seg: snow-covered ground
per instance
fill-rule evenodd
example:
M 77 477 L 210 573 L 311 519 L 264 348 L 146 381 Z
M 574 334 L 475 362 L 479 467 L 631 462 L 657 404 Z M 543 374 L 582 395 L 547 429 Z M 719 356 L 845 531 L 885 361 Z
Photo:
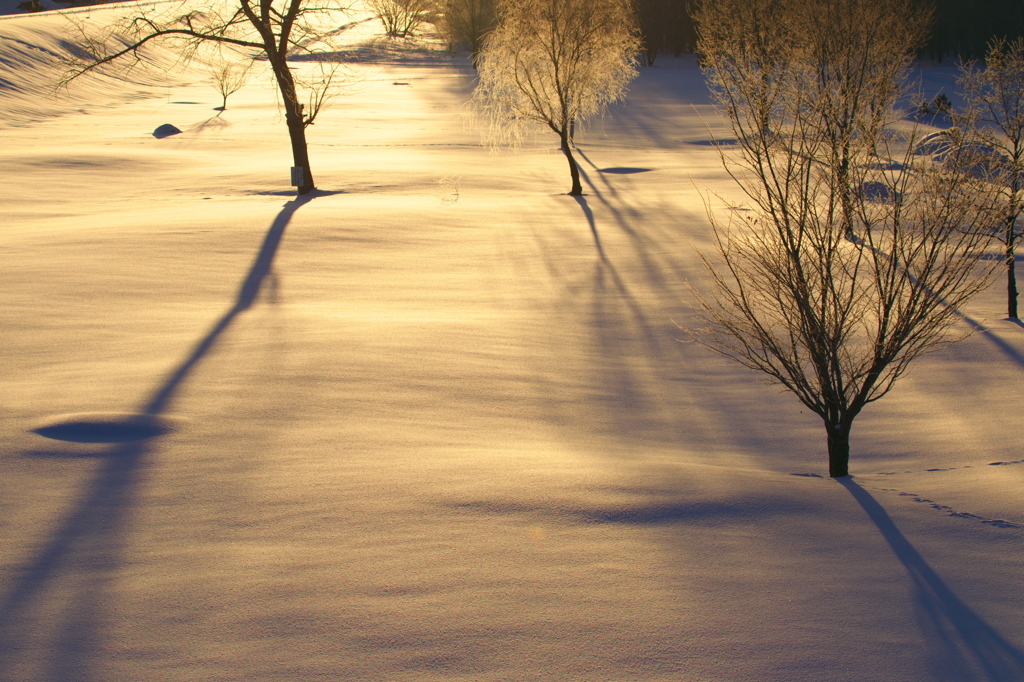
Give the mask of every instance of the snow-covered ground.
M 855 423 L 852 481 L 827 480 L 822 426 L 795 399 L 683 338 L 678 327 L 698 324 L 687 285 L 705 281 L 695 250 L 710 245 L 704 196 L 735 197 L 707 130 L 722 136 L 693 58 L 661 58 L 633 84 L 628 100 L 578 135 L 587 196 L 567 197 L 568 171 L 551 135 L 515 151 L 488 152 L 464 106 L 474 79 L 465 57 L 364 48 L 359 82 L 309 129 L 317 195 L 300 201 L 290 195 L 288 140 L 271 85 L 259 78 L 230 98 L 226 112 L 202 71 L 135 74 L 130 85 L 94 79 L 51 101 L 45 66 L 61 41 L 62 16 L 48 13 L 0 19 L 0 107 L 0 677 L 13 681 L 249 680 L 782 682 L 1023 680 L 1024 652 L 1024 328 L 1003 318 L 1005 287 L 999 280 L 963 314 L 981 332 L 917 363 L 890 396 L 870 407 Z M 154 414 L 173 430 L 151 440 L 89 445 L 42 438 L 32 428 L 78 412 Z M 185 132 L 158 140 L 151 132 L 167 122 Z M 89 21 L 105 21 L 119 10 L 93 8 Z

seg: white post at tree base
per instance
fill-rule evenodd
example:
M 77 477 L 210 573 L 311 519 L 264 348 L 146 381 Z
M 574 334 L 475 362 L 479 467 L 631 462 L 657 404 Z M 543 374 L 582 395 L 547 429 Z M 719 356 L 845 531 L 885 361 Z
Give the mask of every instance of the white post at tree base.
M 297 187 L 301 187 L 305 185 L 305 169 L 302 167 L 291 167 L 291 185 Z

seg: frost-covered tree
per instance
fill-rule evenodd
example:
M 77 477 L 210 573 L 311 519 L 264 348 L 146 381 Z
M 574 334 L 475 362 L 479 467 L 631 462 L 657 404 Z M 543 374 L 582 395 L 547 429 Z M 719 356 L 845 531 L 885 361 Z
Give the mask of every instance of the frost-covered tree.
M 767 130 L 780 110 L 780 97 L 786 97 L 795 79 L 802 79 L 814 92 L 813 106 L 818 110 L 814 135 L 821 140 L 814 150 L 818 160 L 836 174 L 836 188 L 854 187 L 847 177 L 857 148 L 873 144 L 885 124 L 903 116 L 894 107 L 916 50 L 926 37 L 928 14 L 913 0 L 718 0 L 701 4 L 695 15 L 700 27 L 701 49 L 719 99 L 747 135 L 752 128 Z M 855 220 L 851 194 L 839 192 L 836 208 L 850 227 Z
M 339 29 L 337 20 L 347 10 L 335 0 L 234 0 L 226 4 L 196 9 L 194 3 L 161 3 L 136 5 L 121 20 L 97 30 L 80 23 L 80 50 L 68 66 L 65 84 L 90 71 L 105 68 L 131 68 L 145 61 L 144 47 L 155 41 L 171 42 L 185 61 L 194 59 L 203 44 L 218 43 L 255 51 L 268 61 L 280 94 L 293 153 L 293 182 L 300 196 L 313 191 L 315 186 L 310 167 L 305 131 L 326 104 L 340 80 L 336 64 L 320 68 L 314 77 L 303 79 L 289 64 L 289 58 L 300 55 L 309 55 Z
M 929 15 L 916 0 L 806 0 L 790 4 L 795 30 L 796 55 L 810 67 L 815 89 L 815 106 L 819 109 L 820 133 L 825 144 L 821 160 L 835 173 L 837 188 L 856 189 L 856 183 L 848 176 L 853 170 L 851 166 L 860 150 L 879 144 L 884 125 L 902 117 L 903 112 L 895 106 L 905 84 L 910 64 L 927 33 Z M 840 209 L 850 235 L 856 220 L 853 192 L 839 191 Z
M 985 69 L 980 69 L 973 63 L 962 64 L 959 85 L 969 106 L 968 121 L 975 124 L 986 145 L 1000 152 L 1007 161 L 999 170 L 997 179 L 1002 193 L 1004 209 L 1001 218 L 1000 240 L 1004 249 L 1007 289 L 1008 317 L 1018 319 L 1018 291 L 1015 272 L 1016 248 L 1024 237 L 1024 228 L 1021 224 L 1021 216 L 1024 209 L 1024 39 L 1019 38 L 1011 42 L 1000 39 L 991 42 L 985 60 Z
M 637 73 L 635 58 L 639 45 L 633 9 L 629 0 L 506 0 L 498 6 L 499 24 L 485 39 L 478 66 L 479 80 L 474 96 L 476 107 L 488 121 L 488 139 L 493 144 L 517 144 L 530 124 L 548 128 L 559 136 L 561 150 L 569 163 L 572 182 L 571 195 L 582 195 L 579 171 L 571 150 L 571 132 L 573 125 L 601 112 L 605 107 L 623 97 L 627 85 Z
M 705 50 L 703 64 L 708 67 L 709 82 L 725 111 L 741 128 L 744 135 L 769 131 L 780 98 L 793 48 L 789 27 L 781 21 L 784 0 L 718 0 L 699 4 L 695 14 L 699 30 L 698 50 Z
M 993 238 L 986 228 L 995 204 L 990 182 L 974 173 L 970 140 L 951 148 L 944 163 L 916 161 L 914 137 L 884 126 L 888 113 L 904 93 L 899 76 L 910 49 L 895 37 L 877 33 L 880 25 L 893 32 L 913 30 L 901 24 L 836 21 L 847 35 L 820 42 L 821 26 L 807 18 L 808 0 L 750 0 L 767 31 L 759 36 L 722 20 L 721 30 L 701 34 L 706 76 L 737 142 L 733 152 L 722 150 L 724 164 L 749 201 L 750 210 L 725 221 L 711 214 L 718 255 L 705 257 L 712 291 L 699 295 L 708 327 L 690 333 L 711 349 L 765 375 L 785 387 L 824 422 L 831 477 L 848 475 L 852 424 L 865 406 L 885 396 L 915 358 L 955 339 L 951 327 L 960 319 L 958 309 L 989 282 L 993 265 L 979 258 Z M 817 9 L 843 13 L 874 2 L 852 0 L 824 3 Z M 889 46 L 892 52 L 872 50 L 871 45 Z

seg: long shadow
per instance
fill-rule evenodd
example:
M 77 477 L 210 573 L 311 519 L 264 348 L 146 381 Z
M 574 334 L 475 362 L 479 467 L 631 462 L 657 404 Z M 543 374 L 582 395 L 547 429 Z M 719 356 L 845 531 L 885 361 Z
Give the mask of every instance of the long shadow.
M 652 421 L 648 408 L 652 403 L 645 381 L 623 357 L 629 355 L 630 339 L 635 336 L 646 348 L 646 354 L 651 357 L 660 357 L 662 353 L 659 337 L 646 314 L 602 246 L 594 213 L 584 196 L 573 197 L 581 208 L 591 230 L 600 259 L 594 263 L 594 276 L 591 290 L 590 325 L 594 347 L 606 363 L 602 371 L 601 382 L 609 392 L 610 401 L 602 401 L 603 409 L 611 409 L 611 419 L 617 424 L 615 430 L 620 436 L 649 426 Z
M 316 195 L 302 196 L 287 203 L 275 219 L 267 233 L 259 252 L 246 278 L 241 285 L 234 304 L 213 326 L 204 338 L 199 341 L 189 356 L 155 393 L 143 409 L 145 414 L 158 414 L 164 411 L 179 386 L 195 366 L 209 351 L 215 344 L 219 337 L 230 325 L 238 315 L 252 306 L 259 292 L 264 280 L 270 272 L 272 263 L 286 227 L 297 210 Z
M 1024 367 L 1024 356 L 1018 351 L 989 329 L 977 321 L 956 309 L 955 313 L 967 324 L 980 333 L 1005 355 L 1019 366 Z M 1019 320 L 1011 320 L 1020 326 L 1024 326 Z
M 663 286 L 665 281 L 661 268 L 653 259 L 648 251 L 650 240 L 647 236 L 636 230 L 630 220 L 624 213 L 623 209 L 615 205 L 605 195 L 606 193 L 619 204 L 624 203 L 614 185 L 602 174 L 596 165 L 581 149 L 576 149 L 576 155 L 580 157 L 596 171 L 604 187 L 604 191 L 598 188 L 596 184 L 583 167 L 578 165 L 581 178 L 589 187 L 593 194 L 605 207 L 611 214 L 619 228 L 632 240 L 637 254 L 643 262 L 645 274 L 652 283 L 658 286 Z M 630 210 L 628 206 L 624 210 Z
M 643 332 L 648 341 L 653 344 L 654 335 L 646 316 L 630 292 L 628 287 L 610 260 L 608 259 L 601 243 L 594 214 L 584 197 L 580 196 L 573 197 L 580 206 L 591 230 L 600 259 L 600 263 L 597 272 L 597 290 L 603 289 L 604 273 L 607 272 L 610 276 L 617 292 L 621 296 L 632 313 L 635 320 Z
M 620 208 L 614 205 L 605 197 L 605 193 L 597 187 L 583 167 L 578 165 L 581 177 L 601 203 L 610 211 L 618 225 L 632 238 L 639 244 L 643 240 L 641 235 L 636 232 Z M 594 162 L 586 155 L 582 149 L 576 149 L 576 155 L 583 159 L 597 172 L 604 186 L 604 190 L 614 199 L 620 199 L 617 189 L 602 175 Z
M 89 680 L 90 659 L 99 649 L 97 641 L 105 616 L 104 587 L 122 561 L 127 512 L 132 506 L 135 488 L 142 471 L 142 462 L 149 449 L 147 442 L 132 442 L 113 447 L 103 454 L 105 461 L 73 509 L 34 558 L 22 567 L 20 575 L 0 605 L 0 679 L 10 679 L 5 672 L 15 661 L 24 641 L 39 641 L 42 620 L 52 620 L 60 625 L 47 638 L 44 663 L 37 679 L 56 682 L 66 680 Z
M 937 642 L 942 648 L 944 660 L 937 662 L 943 666 L 944 673 L 959 682 L 982 679 L 994 682 L 1018 682 L 1024 679 L 1024 654 L 1010 643 L 961 601 L 957 597 L 899 530 L 882 506 L 864 489 L 848 477 L 836 479 L 850 492 L 879 530 L 912 579 L 920 605 L 930 621 L 929 625 Z M 975 671 L 981 670 L 983 677 L 979 677 Z
M 1018 365 L 1024 368 L 1024 355 L 1023 355 L 986 327 L 958 309 L 952 309 L 952 312 L 1004 353 L 1007 357 Z M 854 244 L 863 245 L 887 259 L 891 260 L 891 256 L 883 251 L 872 246 L 854 235 L 851 239 Z M 904 273 L 914 284 L 918 283 L 917 279 L 905 270 Z M 950 307 L 947 301 L 939 297 L 935 297 L 943 306 Z M 926 287 L 922 287 L 931 297 L 936 295 Z M 1019 320 L 1014 320 L 1019 326 L 1024 326 Z
M 45 650 L 45 662 L 32 679 L 53 682 L 94 680 L 91 670 L 93 660 L 102 649 L 100 639 L 108 606 L 105 593 L 123 559 L 129 512 L 133 506 L 136 484 L 143 474 L 145 457 L 151 449 L 150 441 L 136 441 L 113 445 L 99 455 L 104 461 L 71 511 L 65 516 L 44 546 L 21 569 L 0 605 L 0 679 L 11 679 L 10 671 L 31 642 L 47 641 L 46 646 L 32 645 L 41 652 Z M 231 308 L 225 313 L 176 370 L 172 372 L 143 407 L 144 414 L 157 415 L 166 409 L 177 389 L 238 315 L 253 305 L 269 272 L 286 227 L 297 209 L 317 195 L 313 194 L 289 202 L 274 220 Z M 56 629 L 40 623 L 57 622 Z
M 576 149 L 576 155 L 585 160 L 590 167 L 597 171 L 605 188 L 614 198 L 618 199 L 618 193 L 615 187 L 602 175 L 600 170 L 597 166 L 585 153 L 582 149 Z M 602 200 L 607 205 L 607 201 L 603 199 L 603 195 L 598 191 L 594 183 L 590 180 L 589 175 L 585 173 L 584 169 L 580 168 L 585 180 L 591 188 Z
M 575 201 L 579 204 L 587 220 L 595 242 L 595 246 L 602 261 L 607 261 L 596 226 L 595 218 L 592 210 L 589 206 L 584 197 L 580 196 L 574 196 Z

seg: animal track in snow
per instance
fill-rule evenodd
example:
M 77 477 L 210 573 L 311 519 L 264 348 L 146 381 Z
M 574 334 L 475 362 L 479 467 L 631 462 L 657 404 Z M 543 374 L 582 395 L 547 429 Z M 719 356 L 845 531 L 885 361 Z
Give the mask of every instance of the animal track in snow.
M 972 468 L 973 465 L 965 465 L 960 467 L 933 468 L 927 469 L 924 471 L 930 472 L 951 471 L 961 469 Z M 914 471 L 904 471 L 900 472 L 892 471 L 886 472 L 875 472 L 879 475 L 883 475 L 887 476 L 901 474 L 908 474 L 919 473 Z
M 993 519 L 970 513 L 957 511 L 947 505 L 940 504 L 934 501 L 913 493 L 905 492 L 890 488 L 878 488 L 878 490 L 894 493 L 899 496 L 912 497 L 914 502 L 925 504 L 936 510 L 946 512 L 948 516 L 973 520 L 999 528 L 1008 529 L 1019 529 L 1024 528 L 1024 525 L 1015 523 L 1001 519 Z
M 965 465 L 958 467 L 932 468 L 924 470 L 928 472 L 940 472 L 957 470 L 961 469 L 972 468 L 973 465 Z M 1024 459 L 1019 460 L 1007 461 L 999 461 L 987 463 L 990 466 L 998 466 L 1007 465 L 1024 464 Z M 917 472 L 911 471 L 903 471 L 901 472 L 891 471 L 885 472 L 876 472 L 877 475 L 882 475 L 887 476 L 901 474 L 912 474 Z

